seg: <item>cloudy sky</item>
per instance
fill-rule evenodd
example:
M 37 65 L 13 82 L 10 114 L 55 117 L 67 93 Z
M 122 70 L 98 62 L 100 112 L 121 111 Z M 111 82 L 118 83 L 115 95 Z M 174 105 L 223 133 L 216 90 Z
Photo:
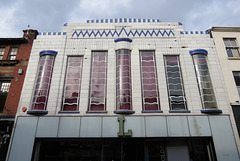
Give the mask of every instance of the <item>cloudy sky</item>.
M 155 18 L 167 22 L 179 22 L 183 23 L 185 31 L 206 30 L 214 26 L 236 26 L 240 27 L 240 0 L 0 0 L 1 3 L 0 8 L 0 37 L 22 37 L 22 29 L 27 29 L 29 24 L 30 28 L 38 30 L 40 32 L 57 32 L 62 31 L 63 24 L 70 22 L 85 22 L 89 19 L 123 18 Z

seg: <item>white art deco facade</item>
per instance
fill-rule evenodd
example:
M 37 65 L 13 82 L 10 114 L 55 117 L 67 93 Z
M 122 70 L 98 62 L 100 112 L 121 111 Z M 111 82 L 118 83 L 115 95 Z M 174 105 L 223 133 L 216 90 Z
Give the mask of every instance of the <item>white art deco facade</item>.
M 17 115 L 15 128 L 8 157 L 8 161 L 22 160 L 27 161 L 70 161 L 74 160 L 95 161 L 150 161 L 154 160 L 169 161 L 191 160 L 196 161 L 234 161 L 239 160 L 238 150 L 232 127 L 230 116 L 230 107 L 213 40 L 208 33 L 201 31 L 188 32 L 184 31 L 182 24 L 173 22 L 161 22 L 156 19 L 105 19 L 103 20 L 93 20 L 82 23 L 65 24 L 62 32 L 54 32 L 40 33 L 34 42 Z M 23 112 L 22 107 L 27 107 L 27 111 Z

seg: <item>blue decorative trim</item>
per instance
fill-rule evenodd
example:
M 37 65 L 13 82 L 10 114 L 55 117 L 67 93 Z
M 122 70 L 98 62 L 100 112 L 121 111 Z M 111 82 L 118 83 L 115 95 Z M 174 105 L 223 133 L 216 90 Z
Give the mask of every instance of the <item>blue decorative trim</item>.
M 207 31 L 204 32 L 207 34 L 209 34 L 209 32 Z
M 195 31 L 196 34 L 198 34 L 198 31 Z
M 43 35 L 46 35 L 46 32 L 43 32 Z
M 119 22 L 122 23 L 122 18 L 121 19 L 120 17 Z
M 157 22 L 160 22 L 159 18 L 158 20 L 157 18 Z
M 188 31 L 185 31 L 185 34 L 188 34 Z
M 38 35 L 41 35 L 43 33 L 39 32 Z
M 180 34 L 184 34 L 184 32 L 182 31 L 180 31 Z
M 141 19 L 138 19 L 138 22 L 141 22 Z
M 91 21 L 87 20 L 87 24 L 88 23 Z
M 127 18 L 124 18 L 124 23 L 128 22 L 127 21 Z
M 107 20 L 106 18 L 105 23 L 108 23 L 108 19 Z
M 61 32 L 58 32 L 58 35 L 61 35 Z
M 27 114 L 38 115 L 43 115 L 48 114 L 48 111 L 38 110 L 34 110 L 30 111 L 27 111 Z
M 155 22 L 155 19 L 152 19 L 152 22 Z
M 131 43 L 132 41 L 132 39 L 128 38 L 119 38 L 114 40 L 115 44 L 117 42 L 123 41 L 126 41 Z
M 169 113 L 192 113 L 190 111 L 186 110 L 177 110 L 179 111 L 175 110 L 170 110 Z
M 90 114 L 96 114 L 109 113 L 106 111 L 88 111 L 85 113 Z
M 119 22 L 118 21 L 118 19 L 115 19 L 115 23 Z
M 182 26 L 183 24 L 180 22 L 177 23 Z
M 191 50 L 188 52 L 192 55 L 193 54 L 203 54 L 207 55 L 208 54 L 207 50 L 203 49 L 193 49 L 195 50 Z
M 51 32 L 48 32 L 48 35 L 51 35 Z
M 163 113 L 163 111 L 161 110 L 157 111 L 142 111 L 142 113 Z
M 214 114 L 218 114 L 222 113 L 222 110 L 216 109 L 204 109 L 206 110 L 201 110 L 201 113 L 205 113 Z
M 193 31 L 190 31 L 190 34 L 193 34 Z
M 136 22 L 136 19 L 134 19 L 134 22 Z
M 97 18 L 96 23 L 99 23 L 99 20 Z
M 65 23 L 64 26 L 68 26 L 68 23 Z
M 66 32 L 63 32 L 63 35 L 66 35 Z
M 149 18 L 148 20 L 149 24 L 151 21 Z
M 55 56 L 59 53 L 57 51 L 49 50 L 44 50 L 39 53 L 40 56 L 45 55 L 55 55 Z
M 129 19 L 130 24 L 132 21 L 132 19 Z
M 115 30 L 96 30 L 98 31 L 90 30 L 81 30 L 79 31 L 75 30 L 72 35 L 72 37 L 76 35 L 78 38 L 80 35 L 84 37 L 86 36 L 91 37 L 93 35 L 95 37 L 97 37 L 99 35 L 100 37 L 104 36 L 108 37 L 109 35 L 113 37 L 116 35 L 118 37 L 123 33 L 124 33 L 128 36 L 127 37 L 133 36 L 131 37 L 140 36 L 145 36 L 150 35 L 152 37 L 154 35 L 158 37 L 159 36 L 165 36 L 165 35 L 169 37 L 170 35 L 175 36 L 172 30 L 167 31 L 165 30 L 159 30 L 161 29 L 155 30 L 146 30 L 148 31 L 140 30 L 134 30 L 126 31 L 125 27 L 121 27 L 123 28 L 119 31 Z
M 79 114 L 81 112 L 79 111 L 59 111 L 58 114 Z
M 101 23 L 104 23 L 104 21 L 105 20 L 101 19 Z
M 110 23 L 114 22 L 113 21 L 113 19 L 110 19 Z
M 203 31 L 200 31 L 200 34 L 204 34 Z
M 53 35 L 56 35 L 56 32 L 53 32 Z
M 94 20 L 91 20 L 91 23 L 94 23 Z
M 115 114 L 134 114 L 135 112 L 136 111 L 126 110 L 121 110 L 119 111 L 114 111 Z

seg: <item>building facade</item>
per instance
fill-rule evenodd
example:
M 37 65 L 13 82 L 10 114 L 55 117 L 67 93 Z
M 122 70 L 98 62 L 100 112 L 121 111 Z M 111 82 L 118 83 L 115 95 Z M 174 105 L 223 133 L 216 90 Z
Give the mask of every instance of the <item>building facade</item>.
M 177 22 L 162 22 L 157 19 L 112 19 L 90 20 L 85 23 L 64 24 L 63 32 L 44 32 L 39 34 L 34 42 L 17 115 L 15 128 L 7 161 L 23 160 L 28 161 L 79 160 L 114 161 L 143 160 L 148 161 L 152 160 L 171 161 L 189 160 L 200 161 L 234 161 L 239 160 L 237 145 L 230 119 L 231 107 L 227 96 L 223 78 L 213 40 L 207 32 L 199 31 L 184 31 L 182 24 Z
M 0 38 L 0 160 L 5 160 L 7 152 L 10 139 L 15 117 L 17 110 L 20 97 L 27 67 L 30 54 L 33 42 L 37 34 L 38 34 L 36 30 L 23 30 L 24 33 L 22 38 Z
M 239 50 L 240 34 L 240 28 L 238 27 L 213 27 L 209 30 L 212 38 L 213 38 L 221 67 L 223 74 L 226 87 L 228 96 L 230 101 L 231 109 L 233 116 L 231 117 L 232 119 L 235 135 L 237 140 L 239 140 L 240 128 L 240 108 L 239 103 L 240 89 L 240 54 Z M 239 144 L 238 147 L 240 146 Z

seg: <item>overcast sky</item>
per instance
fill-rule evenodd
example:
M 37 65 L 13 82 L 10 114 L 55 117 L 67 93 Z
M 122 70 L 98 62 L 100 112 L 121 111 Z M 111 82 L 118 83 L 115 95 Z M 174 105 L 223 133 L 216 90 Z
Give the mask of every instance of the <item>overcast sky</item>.
M 89 19 L 125 18 L 155 18 L 165 22 L 181 22 L 183 25 L 185 30 L 188 31 L 202 30 L 204 31 L 214 26 L 240 27 L 240 0 L 0 0 L 1 3 L 0 8 L 0 38 L 9 37 L 22 37 L 22 29 L 27 29 L 29 24 L 31 29 L 35 29 L 41 32 L 58 32 L 62 31 L 63 23 L 84 22 Z

